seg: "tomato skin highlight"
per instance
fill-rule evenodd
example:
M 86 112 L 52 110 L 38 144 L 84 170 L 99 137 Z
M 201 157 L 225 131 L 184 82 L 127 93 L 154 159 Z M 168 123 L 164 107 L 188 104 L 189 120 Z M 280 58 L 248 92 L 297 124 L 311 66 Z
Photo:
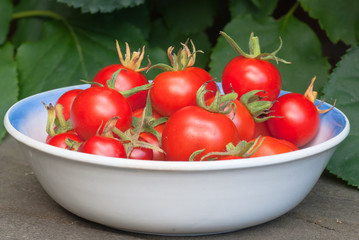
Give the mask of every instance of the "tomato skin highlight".
M 276 66 L 269 62 L 265 60 L 246 58 L 242 56 L 237 56 L 230 61 L 225 67 L 222 74 L 222 85 L 224 93 L 228 93 L 232 92 L 232 88 L 238 95 L 238 99 L 244 94 L 252 90 L 264 90 L 265 92 L 258 93 L 259 96 L 264 97 L 268 101 L 272 101 L 276 99 L 279 95 L 282 86 L 282 82 L 280 73 Z
M 119 73 L 116 79 L 115 86 L 115 90 L 120 91 L 124 91 L 132 89 L 132 88 L 148 84 L 149 82 L 143 73 L 134 71 L 134 70 L 127 68 L 120 64 L 113 64 L 107 66 L 103 68 L 97 73 L 93 79 L 93 81 L 101 84 L 107 87 L 107 80 L 111 79 L 113 74 L 118 70 L 123 69 Z M 127 99 L 130 104 L 133 111 L 144 107 L 146 103 L 146 99 L 148 94 L 148 90 L 144 90 L 134 94 L 134 95 L 127 97 Z M 92 85 L 95 86 L 97 85 Z
M 192 71 L 185 70 L 173 71 L 164 72 L 158 75 L 153 81 L 153 86 L 150 91 L 150 95 L 152 106 L 160 115 L 165 116 L 169 116 L 178 110 L 186 106 L 196 105 L 196 95 L 197 91 L 205 82 L 199 74 Z M 210 97 L 211 95 L 206 96 Z
M 122 143 L 118 140 L 114 138 L 111 138 L 98 135 L 93 135 L 87 140 L 83 143 L 80 146 L 78 150 L 80 152 L 98 155 L 111 157 L 126 158 L 126 154 L 125 149 Z
M 231 142 L 235 145 L 240 141 L 237 129 L 233 122 L 225 115 L 218 113 L 211 113 L 197 106 L 188 106 L 179 110 L 169 117 L 162 134 L 162 147 L 166 154 L 166 159 L 170 161 L 189 161 L 189 158 L 194 151 L 205 149 L 205 151 L 198 155 L 195 159 L 196 160 L 200 159 L 205 153 L 214 152 L 225 151 L 227 143 Z
M 315 137 L 318 131 L 320 122 L 319 114 L 314 104 L 301 94 L 297 93 L 289 93 L 279 97 L 270 110 L 270 116 L 278 116 L 278 117 L 267 119 L 267 126 L 272 136 L 281 139 L 291 142 L 298 147 L 302 147 Z
M 91 87 L 82 91 L 75 99 L 72 105 L 71 112 L 71 120 L 75 131 L 81 138 L 85 140 L 97 133 L 101 134 L 101 130 L 108 120 L 114 117 L 118 117 L 116 125 L 121 131 L 125 131 L 131 127 L 132 123 L 132 111 L 130 105 L 124 96 L 116 90 L 105 87 Z

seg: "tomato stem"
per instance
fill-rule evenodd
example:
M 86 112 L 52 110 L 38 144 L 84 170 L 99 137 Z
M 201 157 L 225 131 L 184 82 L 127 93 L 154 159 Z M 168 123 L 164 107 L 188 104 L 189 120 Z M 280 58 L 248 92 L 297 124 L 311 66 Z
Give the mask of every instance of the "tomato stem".
M 212 80 L 205 82 L 198 90 L 196 96 L 196 101 L 198 106 L 210 112 L 215 113 L 228 114 L 232 111 L 236 111 L 236 105 L 233 101 L 237 99 L 238 95 L 236 92 L 232 92 L 224 95 L 222 96 L 220 91 L 217 85 L 217 89 L 215 97 L 213 102 L 208 106 L 206 103 L 205 94 L 210 91 L 206 89 L 206 88 L 209 82 L 214 81 Z
M 283 17 L 283 23 L 281 27 L 279 35 L 282 36 L 284 32 L 285 31 L 289 20 L 292 16 L 295 11 L 299 6 L 299 2 L 297 1 L 292 7 Z
M 245 53 L 231 37 L 225 33 L 221 31 L 219 32 L 239 55 L 248 58 L 264 60 L 274 60 L 278 63 L 279 61 L 287 64 L 291 63 L 283 59 L 277 57 L 276 54 L 278 53 L 282 46 L 282 39 L 280 38 L 279 37 L 280 43 L 279 47 L 276 50 L 271 53 L 261 53 L 259 41 L 259 39 L 256 35 L 255 37 L 253 31 L 250 36 L 249 43 L 250 54 Z
M 153 87 L 153 83 L 147 83 L 149 84 L 142 85 L 135 87 L 134 87 L 129 90 L 120 91 L 120 92 L 123 96 L 127 98 L 128 97 L 133 95 L 141 91 L 143 91 L 151 89 Z
M 241 96 L 240 101 L 247 109 L 250 113 L 255 121 L 258 122 L 262 122 L 267 120 L 273 116 L 267 116 L 268 110 L 272 107 L 273 103 L 272 101 L 266 101 L 262 100 L 262 98 L 255 94 L 265 91 L 261 90 L 252 90 Z

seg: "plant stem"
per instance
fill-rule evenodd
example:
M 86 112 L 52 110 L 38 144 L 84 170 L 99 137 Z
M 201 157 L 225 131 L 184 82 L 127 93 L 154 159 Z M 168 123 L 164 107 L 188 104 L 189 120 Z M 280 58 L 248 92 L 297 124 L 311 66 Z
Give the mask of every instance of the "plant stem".
M 13 20 L 30 17 L 47 17 L 52 18 L 58 20 L 64 21 L 64 18 L 58 14 L 54 12 L 45 10 L 28 10 L 30 11 L 25 11 L 14 13 L 13 12 L 12 18 Z
M 282 36 L 287 26 L 287 24 L 290 18 L 298 7 L 299 7 L 299 2 L 296 2 L 292 7 L 287 13 L 287 14 L 283 16 L 283 23 L 281 27 L 280 34 L 278 35 Z
M 74 30 L 67 20 L 60 15 L 54 12 L 46 10 L 28 10 L 30 11 L 25 11 L 14 13 L 13 12 L 12 19 L 14 20 L 31 17 L 46 17 L 61 21 L 66 27 L 70 33 L 72 37 L 75 42 L 75 45 L 79 56 L 82 69 L 86 79 L 88 79 L 88 73 L 86 68 L 82 49 L 77 36 Z

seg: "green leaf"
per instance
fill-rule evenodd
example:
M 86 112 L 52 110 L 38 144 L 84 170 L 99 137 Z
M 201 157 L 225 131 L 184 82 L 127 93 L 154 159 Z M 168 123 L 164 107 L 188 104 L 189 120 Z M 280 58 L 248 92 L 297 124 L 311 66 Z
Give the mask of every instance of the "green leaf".
M 28 96 L 42 91 L 70 85 L 79 84 L 81 79 L 87 80 L 91 81 L 95 74 L 103 67 L 110 64 L 119 63 L 117 52 L 115 46 L 115 39 L 111 36 L 104 35 L 79 28 L 72 28 L 72 33 L 62 22 L 56 21 L 50 21 L 45 24 L 44 35 L 41 41 L 24 43 L 18 49 L 17 59 L 19 71 L 20 88 L 20 98 Z M 124 23 L 121 27 L 117 26 L 117 31 L 126 32 L 128 35 L 118 35 L 117 40 L 121 43 L 128 40 L 131 45 L 131 40 L 135 40 L 139 42 L 145 43 L 139 29 L 129 23 Z
M 147 48 L 147 54 L 145 54 L 150 56 L 151 63 L 154 64 L 152 65 L 159 63 L 163 63 L 167 61 L 167 59 L 168 59 L 166 50 L 164 48 L 156 47 L 152 47 L 152 46 Z M 150 80 L 153 80 L 159 73 L 163 72 L 162 70 L 158 69 L 152 69 L 152 70 L 146 73 L 144 73 L 146 77 Z
M 349 135 L 338 147 L 330 161 L 327 168 L 330 172 L 336 175 L 340 178 L 348 182 L 348 184 L 359 187 L 359 151 L 358 147 L 359 141 L 359 125 L 357 124 L 359 117 L 359 47 L 357 46 L 350 49 L 343 57 L 331 75 L 328 84 L 324 87 L 325 100 L 332 103 L 336 98 L 337 102 L 336 107 L 342 111 L 348 118 L 351 125 L 351 129 Z
M 341 40 L 347 44 L 353 44 L 359 40 L 359 16 L 358 12 L 359 6 L 359 0 L 348 0 L 344 1 L 340 0 L 299 0 L 304 10 L 308 12 L 311 17 L 318 20 L 321 28 L 325 30 L 330 40 L 334 43 L 336 43 Z
M 37 41 L 41 39 L 43 23 L 50 19 L 44 17 L 32 18 L 22 18 L 14 20 L 16 24 L 16 30 L 12 37 L 12 41 L 15 47 L 17 47 L 23 43 L 29 41 Z M 14 13 L 17 14 L 24 11 L 43 10 L 51 11 L 59 14 L 64 17 L 66 17 L 69 15 L 82 15 L 74 10 L 63 4 L 59 3 L 55 1 L 41 0 L 22 0 L 14 7 Z
M 148 38 L 150 30 L 150 15 L 149 10 L 146 5 L 141 5 L 137 7 L 129 8 L 120 10 L 110 13 L 82 14 L 77 11 L 66 17 L 69 22 L 74 26 L 90 31 L 102 34 L 116 38 L 120 35 L 122 39 L 127 37 L 132 42 L 131 46 L 135 40 L 132 35 L 133 31 L 126 32 L 122 25 L 135 26 L 137 31 L 140 32 L 141 36 L 142 36 L 137 43 L 141 43 L 136 47 L 142 47 L 143 42 L 143 38 Z
M 16 65 L 13 58 L 14 54 L 14 48 L 11 43 L 7 42 L 0 47 L 0 96 L 3 98 L 0 102 L 0 120 L 4 119 L 5 114 L 9 107 L 17 101 L 18 91 L 19 91 L 17 79 Z M 3 121 L 1 121 L 0 128 L 0 142 L 5 135 L 6 131 L 3 124 Z
M 283 46 L 279 53 L 280 57 L 291 62 L 291 64 L 278 64 L 278 68 L 281 73 L 283 84 L 281 88 L 294 92 L 304 93 L 308 87 L 313 77 L 316 76 L 316 80 L 314 89 L 320 93 L 324 85 L 328 80 L 328 74 L 331 67 L 328 61 L 328 59 L 323 57 L 321 43 L 316 35 L 309 26 L 293 17 L 289 17 L 287 24 L 283 18 L 280 22 L 283 33 L 282 36 L 283 42 Z
M 225 26 L 224 31 L 233 38 L 244 51 L 248 52 L 248 44 L 250 33 L 252 32 L 259 37 L 262 53 L 270 53 L 277 49 L 280 43 L 279 38 L 281 31 L 282 35 L 283 45 L 277 56 L 293 63 L 289 64 L 281 63 L 277 64 L 273 62 L 278 68 L 282 77 L 282 89 L 290 91 L 304 93 L 309 84 L 311 79 L 316 75 L 317 79 L 315 87 L 319 91 L 327 80 L 330 65 L 327 60 L 322 57 L 321 46 L 319 41 L 314 32 L 306 25 L 293 17 L 287 19 L 275 20 L 269 17 L 260 19 L 256 19 L 249 15 L 245 16 L 239 16 L 235 18 Z M 210 68 L 210 73 L 219 80 L 221 80 L 221 74 L 226 64 L 233 58 L 238 55 L 229 45 L 223 37 L 219 37 L 217 44 L 213 50 L 211 57 Z
M 208 28 L 208 27 L 212 26 L 214 18 L 216 14 L 217 5 L 221 1 L 215 1 L 199 0 L 193 1 L 189 0 L 185 0 L 180 2 L 176 1 L 156 1 L 156 5 L 157 11 L 161 13 L 165 22 L 166 26 L 170 33 L 176 35 L 181 34 L 185 34 L 189 35 L 194 33 L 201 32 Z
M 131 42 L 131 45 L 135 45 L 135 48 L 142 47 L 144 37 L 148 38 L 150 26 L 149 11 L 145 4 L 134 8 L 123 9 L 112 13 L 83 14 L 78 9 L 74 9 L 55 1 L 41 0 L 24 0 L 16 7 L 15 12 L 18 14 L 28 11 L 39 10 L 44 11 L 49 11 L 57 14 L 64 18 L 74 27 L 75 27 L 99 34 L 103 34 L 107 36 L 111 36 L 116 40 L 120 34 L 122 39 L 126 39 Z M 14 43 L 18 46 L 22 43 L 28 41 L 37 41 L 41 39 L 42 29 L 42 24 L 52 18 L 41 17 L 36 17 L 20 19 L 16 19 L 16 31 L 13 38 Z M 124 25 L 131 27 L 135 25 L 138 34 L 142 36 L 137 42 L 135 36 L 133 36 L 133 31 L 124 32 Z
M 144 3 L 146 1 L 144 0 L 126 0 L 108 1 L 86 0 L 57 0 L 58 2 L 65 3 L 69 6 L 77 8 L 80 8 L 83 13 L 88 13 L 86 12 L 95 13 L 100 12 L 104 13 L 113 12 L 113 11 L 125 8 L 137 6 Z
M 265 17 L 270 16 L 273 12 L 277 5 L 278 0 L 240 0 L 242 1 L 234 0 L 230 0 L 229 3 L 230 7 L 229 7 L 231 14 L 232 18 L 233 18 L 239 15 L 243 15 L 250 14 L 256 17 Z
M 204 31 L 188 35 L 183 33 L 171 34 L 168 32 L 162 20 L 158 19 L 152 23 L 152 31 L 149 37 L 149 43 L 150 47 L 157 47 L 163 49 L 166 53 L 169 46 L 175 47 L 174 52 L 178 51 L 182 47 L 180 43 L 184 43 L 187 39 L 191 39 L 195 45 L 196 50 L 200 50 L 205 53 L 196 53 L 196 62 L 195 66 L 205 68 L 208 64 L 209 59 L 211 50 L 211 44 L 206 33 Z M 166 58 L 162 59 L 157 59 L 161 61 L 152 63 L 162 63 L 169 64 L 168 58 L 166 54 Z M 192 49 L 191 43 L 187 45 Z
M 4 43 L 7 37 L 10 26 L 12 12 L 13 10 L 12 2 L 9 0 L 0 0 L 0 7 L 1 11 L 0 18 L 0 44 Z

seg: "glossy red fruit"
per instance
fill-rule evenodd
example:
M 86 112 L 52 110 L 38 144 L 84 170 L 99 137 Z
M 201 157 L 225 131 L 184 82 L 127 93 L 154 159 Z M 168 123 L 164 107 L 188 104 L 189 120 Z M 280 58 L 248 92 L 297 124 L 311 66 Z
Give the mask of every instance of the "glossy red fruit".
M 211 152 L 216 152 L 225 151 L 227 144 L 231 142 L 235 145 L 240 141 L 237 129 L 233 122 L 226 116 L 220 113 L 213 113 L 197 106 L 189 106 L 181 109 L 174 113 L 168 120 L 163 131 L 162 138 L 162 147 L 166 154 L 166 159 L 170 161 L 189 161 L 191 155 L 196 151 L 204 149 L 202 153 L 196 156 L 194 160 L 198 160 L 204 155 Z
M 303 146 L 313 139 L 317 133 L 319 128 L 320 120 L 319 114 L 315 105 L 303 95 L 298 93 L 290 93 L 279 97 L 270 110 L 270 116 L 277 116 L 267 120 L 267 126 L 272 136 L 277 138 L 286 140 L 293 143 L 298 147 Z
M 63 114 L 65 120 L 68 120 L 70 117 L 71 107 L 74 100 L 77 96 L 82 90 L 83 89 L 74 89 L 66 92 L 62 95 L 59 98 L 56 103 L 57 104 L 61 104 L 63 108 L 62 110 L 62 114 Z
M 91 136 L 88 140 L 81 144 L 78 150 L 80 152 L 104 156 L 122 158 L 126 158 L 126 154 L 125 149 L 122 143 L 118 140 L 114 138 L 97 135 L 93 135 L 95 136 Z
M 112 76 L 118 70 L 122 69 L 117 76 L 114 89 L 118 91 L 124 91 L 132 89 L 132 88 L 148 84 L 149 82 L 143 73 L 135 71 L 131 69 L 127 68 L 120 64 L 113 64 L 103 68 L 97 73 L 93 79 L 93 81 L 101 84 L 108 87 L 107 82 Z M 130 104 L 133 111 L 134 111 L 145 106 L 148 90 L 144 90 L 127 97 L 127 99 Z
M 126 98 L 119 92 L 113 89 L 105 87 L 91 87 L 81 92 L 74 100 L 71 110 L 71 121 L 75 131 L 82 139 L 87 139 L 96 134 L 100 134 L 105 123 L 113 117 L 117 117 L 116 127 L 122 131 L 125 131 L 131 127 L 132 123 L 132 110 Z

